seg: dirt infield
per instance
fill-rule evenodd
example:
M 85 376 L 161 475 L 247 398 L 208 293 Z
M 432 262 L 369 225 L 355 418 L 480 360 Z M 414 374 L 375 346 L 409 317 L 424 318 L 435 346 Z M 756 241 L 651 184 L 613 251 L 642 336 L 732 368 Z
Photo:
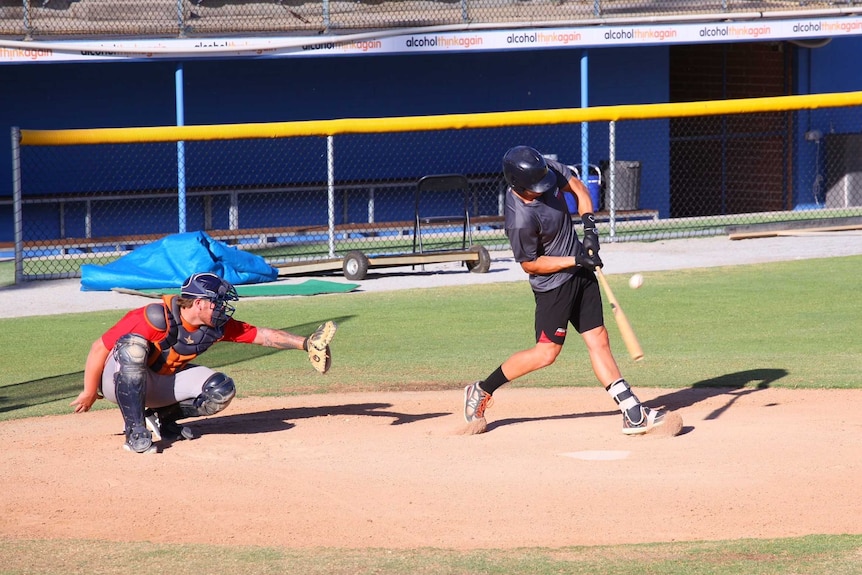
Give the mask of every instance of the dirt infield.
M 122 421 L 118 409 L 0 422 L 0 538 L 73 539 L 255 545 L 283 547 L 388 548 L 439 547 L 457 549 L 541 547 L 860 533 L 862 464 L 858 390 L 792 390 L 767 388 L 765 374 L 753 372 L 743 388 L 636 389 L 641 399 L 654 406 L 665 405 L 682 415 L 685 425 L 679 437 L 624 437 L 620 414 L 602 388 L 541 390 L 505 387 L 495 394 L 495 404 L 488 411 L 488 434 L 460 436 L 462 390 L 236 399 L 224 414 L 190 423 L 200 438 L 162 446 L 162 453 L 143 456 L 122 451 Z M 862 254 L 860 234 L 731 242 L 723 238 L 608 246 L 605 261 L 616 273 Z M 55 310 L 123 309 L 143 304 L 132 296 L 80 292 L 74 281 L 20 286 L 0 291 L 9 317 Z M 363 281 L 362 290 L 428 287 L 464 282 L 524 281 L 523 273 L 510 261 L 496 261 L 488 275 L 445 269 L 429 274 L 395 273 Z M 65 306 L 44 306 L 45 301 L 63 301 Z
M 859 449 L 862 426 L 852 407 L 859 391 L 811 391 L 746 388 L 733 389 L 639 390 L 642 400 L 675 408 L 686 422 L 678 437 L 626 437 L 620 431 L 620 415 L 603 390 L 501 389 L 488 413 L 489 433 L 461 437 L 461 391 L 327 395 L 236 400 L 224 414 L 191 423 L 201 437 L 164 446 L 161 454 L 139 455 L 121 451 L 121 418 L 116 409 L 0 423 L 0 467 L 5 487 L 0 510 L 0 537 L 259 545 L 285 547 L 401 548 L 438 547 L 459 549 L 583 545 L 859 533 L 862 500 L 855 496 L 862 467 Z

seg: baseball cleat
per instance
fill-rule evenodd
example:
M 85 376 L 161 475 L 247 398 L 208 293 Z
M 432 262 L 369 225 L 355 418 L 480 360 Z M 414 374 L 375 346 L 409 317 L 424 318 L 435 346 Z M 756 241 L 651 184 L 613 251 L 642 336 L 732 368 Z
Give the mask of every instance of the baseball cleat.
M 664 424 L 668 412 L 661 410 L 652 409 L 645 406 L 641 406 L 640 411 L 640 419 L 636 422 L 631 420 L 628 415 L 627 411 L 623 413 L 623 426 L 622 433 L 629 435 L 638 435 L 646 433 L 655 428 Z
M 492 405 L 493 401 L 491 394 L 486 392 L 479 387 L 480 382 L 477 381 L 465 387 L 465 398 L 464 417 L 467 423 L 483 418 L 485 410 Z
M 147 409 L 145 413 L 145 420 L 146 426 L 152 433 L 153 441 L 159 441 L 163 439 L 173 441 L 186 439 L 190 440 L 195 438 L 193 431 L 189 428 L 181 425 L 160 414 L 158 410 L 151 409 Z
M 136 426 L 126 432 L 126 440 L 123 447 L 126 451 L 134 452 L 143 454 L 148 453 L 154 453 L 158 450 L 153 444 L 151 432 L 143 426 Z

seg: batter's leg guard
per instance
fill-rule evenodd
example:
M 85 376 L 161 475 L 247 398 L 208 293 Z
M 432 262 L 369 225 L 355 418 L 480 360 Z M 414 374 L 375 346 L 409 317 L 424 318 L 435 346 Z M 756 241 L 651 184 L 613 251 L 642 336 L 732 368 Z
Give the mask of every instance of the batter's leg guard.
M 620 378 L 606 388 L 620 408 L 623 415 L 623 425 L 622 432 L 627 435 L 638 435 L 646 433 L 656 427 L 663 425 L 667 412 L 660 410 L 652 409 L 642 405 L 624 378 Z
M 626 379 L 620 378 L 606 387 L 606 391 L 609 393 L 624 415 L 628 416 L 632 421 L 638 421 L 641 416 L 640 402 L 631 389 Z
M 135 334 L 127 334 L 119 339 L 113 349 L 114 358 L 120 369 L 114 374 L 115 396 L 125 423 L 125 449 L 139 453 L 147 453 L 155 451 L 151 433 L 146 427 L 144 418 L 146 383 L 146 363 L 150 343 L 144 338 Z
M 179 405 L 182 412 L 182 417 L 193 417 L 213 415 L 225 409 L 237 393 L 234 381 L 224 373 L 216 372 L 207 379 L 200 394 L 194 399 L 181 401 Z

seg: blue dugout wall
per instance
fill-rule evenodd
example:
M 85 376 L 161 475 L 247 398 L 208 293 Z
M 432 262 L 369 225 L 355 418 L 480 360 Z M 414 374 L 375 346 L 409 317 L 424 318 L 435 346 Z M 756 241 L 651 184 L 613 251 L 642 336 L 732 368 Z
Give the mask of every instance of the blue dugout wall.
M 377 117 L 576 107 L 580 106 L 580 48 L 527 51 L 349 57 L 210 60 L 184 61 L 185 124 L 287 121 L 352 117 Z M 0 198 L 11 198 L 11 169 L 9 128 L 14 125 L 32 129 L 175 125 L 175 61 L 113 63 L 0 65 L 0 127 L 7 136 L 0 138 Z M 589 51 L 589 102 L 590 106 L 668 101 L 668 49 L 664 46 L 649 47 L 596 49 Z M 800 48 L 793 93 L 814 93 L 862 89 L 862 61 L 855 57 L 862 48 L 862 40 L 848 37 L 815 49 Z M 666 176 L 645 172 L 641 187 L 641 205 L 666 212 L 668 188 Z M 538 130 L 532 144 L 571 163 L 579 163 L 580 150 L 560 150 L 550 131 Z M 647 146 L 654 158 L 656 142 L 627 141 L 622 133 L 618 145 L 618 158 L 636 160 Z M 590 130 L 591 163 L 606 158 L 606 130 Z M 12 240 L 11 207 L 0 205 L 0 241 Z M 437 166 L 402 166 L 405 172 L 419 175 L 446 170 L 446 158 Z M 46 174 L 40 186 L 26 188 L 33 193 L 48 193 L 63 174 Z M 481 160 L 496 171 L 497 153 Z M 832 126 L 837 131 L 860 131 L 859 126 Z M 808 185 L 802 174 L 797 187 L 805 189 Z M 812 125 L 816 124 L 816 112 L 811 113 Z M 813 156 L 799 160 L 810 163 Z
M 580 49 L 533 51 L 353 57 L 184 61 L 185 125 L 306 120 L 351 117 L 378 117 L 575 107 L 580 106 Z M 169 125 L 175 124 L 175 62 L 15 65 L 0 67 L 3 89 L 0 95 L 0 128 L 8 135 L 11 125 L 37 129 Z M 589 54 L 591 70 L 590 105 L 631 103 L 631 94 L 636 93 L 641 104 L 667 100 L 667 60 L 665 47 L 593 50 Z M 10 138 L 0 138 L 0 197 L 11 197 Z M 580 150 L 561 150 L 552 136 L 541 137 L 554 131 L 536 130 L 537 141 L 530 143 L 571 163 L 578 162 Z M 58 183 L 69 180 L 59 174 L 41 174 L 37 182 L 28 182 L 28 193 L 50 193 Z M 12 240 L 11 208 L 2 205 L 0 213 L 0 241 Z M 446 170 L 445 158 L 436 166 L 402 166 L 402 172 L 417 176 Z M 489 171 L 497 171 L 500 154 L 492 154 L 483 160 Z M 591 149 L 607 150 L 607 140 L 591 139 Z M 79 169 L 86 169 L 87 160 L 82 155 Z M 367 177 L 387 176 L 383 174 L 363 174 Z
M 862 61 L 857 57 L 862 49 L 862 38 L 839 38 L 830 41 L 821 47 L 811 48 L 797 47 L 796 67 L 794 77 L 794 93 L 809 94 L 856 91 L 862 89 Z M 829 134 L 845 134 L 862 133 L 862 127 L 851 121 L 848 114 L 845 121 L 836 111 L 812 110 L 801 113 L 795 130 L 800 143 L 796 166 L 794 188 L 798 206 L 809 207 L 823 202 L 826 162 L 825 136 Z M 819 134 L 819 139 L 806 138 L 806 133 Z

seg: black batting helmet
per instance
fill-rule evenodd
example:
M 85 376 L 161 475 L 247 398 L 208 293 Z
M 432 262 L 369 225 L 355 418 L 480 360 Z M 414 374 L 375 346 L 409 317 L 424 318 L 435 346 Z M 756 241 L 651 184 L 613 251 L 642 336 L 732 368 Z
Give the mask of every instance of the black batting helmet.
M 528 190 L 538 193 L 544 193 L 556 187 L 556 175 L 549 170 L 546 160 L 537 150 L 528 146 L 516 146 L 507 151 L 503 159 L 503 173 L 508 184 L 517 192 Z

